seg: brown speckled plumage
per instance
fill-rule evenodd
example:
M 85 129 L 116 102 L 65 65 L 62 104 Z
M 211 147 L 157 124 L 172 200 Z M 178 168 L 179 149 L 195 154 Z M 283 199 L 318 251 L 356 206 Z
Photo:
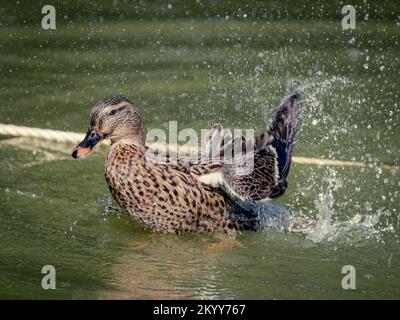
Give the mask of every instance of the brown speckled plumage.
M 246 193 L 248 189 L 245 184 L 240 185 L 240 177 L 234 177 L 225 164 L 206 163 L 194 164 L 175 161 L 170 161 L 166 163 L 159 163 L 149 154 L 144 142 L 143 126 L 136 105 L 124 97 L 113 96 L 102 99 L 92 109 L 90 113 L 90 126 L 86 138 L 73 150 L 73 157 L 78 157 L 91 151 L 97 142 L 108 137 L 112 141 L 105 161 L 104 172 L 107 183 L 112 194 L 121 207 L 128 212 L 133 221 L 153 231 L 181 233 L 188 232 L 221 232 L 230 233 L 240 230 L 257 230 L 260 226 L 259 218 L 256 213 L 248 212 L 221 190 L 200 182 L 200 176 L 214 172 L 226 172 L 225 176 L 239 192 Z M 259 157 L 258 161 L 266 168 L 275 168 L 277 159 L 276 153 L 268 153 L 265 157 L 261 156 L 273 139 L 270 133 L 257 138 L 255 150 Z M 231 213 L 239 211 L 245 219 L 238 218 Z M 275 173 L 268 169 L 264 174 L 269 180 L 270 175 Z M 275 185 L 270 188 L 280 188 Z
M 128 211 L 134 221 L 154 231 L 182 233 L 198 231 L 211 232 L 230 232 L 237 229 L 243 229 L 247 226 L 242 226 L 238 223 L 229 219 L 225 211 L 225 200 L 223 195 L 198 182 L 196 175 L 184 172 L 172 164 L 157 164 L 147 160 L 144 146 L 132 145 L 129 140 L 123 140 L 112 145 L 109 150 L 105 165 L 105 176 L 111 192 L 119 204 Z

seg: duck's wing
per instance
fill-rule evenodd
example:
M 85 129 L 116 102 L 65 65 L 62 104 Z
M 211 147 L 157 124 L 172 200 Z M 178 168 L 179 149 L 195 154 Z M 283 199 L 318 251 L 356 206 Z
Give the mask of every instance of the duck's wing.
M 256 149 L 262 149 L 270 145 L 277 151 L 278 159 L 279 172 L 281 179 L 285 179 L 288 175 L 291 163 L 292 156 L 296 146 L 299 129 L 299 100 L 301 96 L 300 92 L 295 92 L 288 96 L 283 100 L 278 108 L 275 116 L 269 127 L 268 132 L 257 137 L 256 140 Z
M 219 171 L 222 167 L 224 163 L 220 160 L 224 158 L 211 153 L 211 145 L 210 143 L 204 147 L 195 157 L 191 156 L 178 155 L 173 153 L 150 149 L 149 147 L 146 147 L 146 157 L 148 161 L 158 166 L 164 166 L 162 167 L 173 169 L 177 171 L 196 176 L 200 176 L 212 172 Z M 220 125 L 216 123 L 212 128 L 210 132 L 209 138 L 219 136 Z M 214 148 L 213 152 L 222 153 L 223 143 Z
M 149 161 L 159 165 L 166 164 L 178 171 L 180 171 L 198 176 L 220 171 L 223 167 L 224 163 L 228 163 L 234 157 L 233 150 L 242 150 L 244 154 L 246 147 L 246 141 L 244 137 L 240 136 L 233 140 L 229 131 L 224 131 L 223 127 L 218 122 L 212 126 L 204 140 L 204 145 L 200 146 L 198 153 L 193 158 L 193 154 L 190 156 L 178 155 L 173 153 L 152 149 L 146 146 L 146 156 Z
M 283 194 L 287 186 L 286 179 L 290 169 L 291 159 L 295 146 L 298 130 L 298 102 L 299 94 L 295 93 L 285 98 L 279 106 L 275 117 L 266 133 L 258 136 L 255 140 L 253 149 L 235 156 L 232 163 L 224 162 L 223 166 L 218 170 L 203 175 L 198 179 L 203 183 L 209 185 L 215 188 L 221 188 L 233 199 L 238 199 L 244 201 L 266 201 Z M 244 138 L 232 141 L 233 144 L 238 143 L 247 144 Z
M 199 177 L 200 182 L 213 187 L 222 189 L 232 200 L 249 201 L 264 201 L 278 196 L 283 193 L 286 186 L 285 182 L 280 180 L 278 162 L 278 157 L 276 151 L 273 147 L 269 146 L 256 151 L 252 154 L 248 154 L 235 160 L 233 164 L 226 164 L 221 168 L 210 173 L 204 174 Z
M 245 136 L 237 136 L 234 140 L 229 131 L 225 131 L 219 123 L 214 125 L 209 132 L 208 136 L 205 140 L 206 142 L 198 156 L 199 161 L 194 164 L 189 164 L 190 170 L 191 173 L 197 176 L 207 175 L 206 174 L 222 172 L 223 168 L 234 161 L 235 157 L 246 155 L 246 151 L 254 152 L 254 141 L 246 141 Z

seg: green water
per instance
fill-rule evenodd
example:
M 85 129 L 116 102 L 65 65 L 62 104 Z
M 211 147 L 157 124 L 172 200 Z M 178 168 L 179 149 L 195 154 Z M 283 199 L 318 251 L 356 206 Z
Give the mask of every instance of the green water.
M 261 132 L 282 97 L 293 87 L 300 87 L 306 92 L 302 109 L 302 130 L 295 155 L 400 165 L 399 98 L 400 47 L 399 24 L 395 21 L 360 21 L 356 30 L 343 32 L 339 21 L 327 21 L 208 19 L 168 19 L 155 20 L 60 24 L 55 31 L 44 31 L 38 26 L 13 25 L 2 28 L 0 34 L 0 122 L 37 127 L 86 132 L 89 108 L 99 99 L 110 94 L 121 94 L 137 101 L 144 119 L 146 130 L 153 128 L 167 129 L 169 120 L 177 120 L 179 128 L 208 129 L 215 121 L 231 128 L 252 128 Z M 199 235 L 169 235 L 150 233 L 133 224 L 111 199 L 103 174 L 104 150 L 80 161 L 70 158 L 68 151 L 74 146 L 52 143 L 44 145 L 35 140 L 24 140 L 14 146 L 3 136 L 0 141 L 0 298 L 255 298 L 358 298 L 400 298 L 399 195 L 400 173 L 375 167 L 363 169 L 293 165 L 289 178 L 289 189 L 277 202 L 289 210 L 319 219 L 319 225 L 307 236 L 298 236 L 270 228 L 256 233 L 244 232 L 227 245 L 222 237 Z M 57 290 L 42 290 L 41 267 L 53 264 L 57 273 Z M 356 290 L 343 290 L 341 269 L 345 264 L 356 267 Z

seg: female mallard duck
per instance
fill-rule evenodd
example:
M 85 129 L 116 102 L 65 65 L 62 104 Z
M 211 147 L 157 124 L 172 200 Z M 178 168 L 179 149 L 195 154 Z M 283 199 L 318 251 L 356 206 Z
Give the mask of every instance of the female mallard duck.
M 127 210 L 133 221 L 153 231 L 182 233 L 187 232 L 222 232 L 229 233 L 239 230 L 256 230 L 262 227 L 257 212 L 244 209 L 243 202 L 256 202 L 268 200 L 283 194 L 287 186 L 286 180 L 289 170 L 298 130 L 297 120 L 298 116 L 298 93 L 286 97 L 278 108 L 276 115 L 267 132 L 257 137 L 252 145 L 252 156 L 254 160 L 254 169 L 246 174 L 236 175 L 232 164 L 210 162 L 193 164 L 176 161 L 165 163 L 158 163 L 145 145 L 145 138 L 142 121 L 136 105 L 126 98 L 118 96 L 107 97 L 97 102 L 90 112 L 90 126 L 84 139 L 71 153 L 74 158 L 88 154 L 102 139 L 110 139 L 111 143 L 105 162 L 105 177 L 112 194 L 121 207 Z M 213 134 L 220 129 L 216 125 Z

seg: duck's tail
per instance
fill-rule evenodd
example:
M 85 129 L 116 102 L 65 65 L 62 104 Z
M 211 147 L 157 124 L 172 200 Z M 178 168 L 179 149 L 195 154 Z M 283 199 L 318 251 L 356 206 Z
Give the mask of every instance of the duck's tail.
M 285 181 L 290 169 L 292 155 L 294 151 L 297 140 L 299 125 L 298 117 L 299 113 L 299 104 L 298 102 L 301 96 L 300 92 L 295 91 L 295 92 L 283 99 L 283 100 L 278 108 L 275 116 L 269 127 L 267 133 L 261 135 L 256 138 L 256 143 L 255 145 L 256 149 L 261 150 L 271 144 L 276 150 L 278 161 L 279 177 L 281 181 Z

